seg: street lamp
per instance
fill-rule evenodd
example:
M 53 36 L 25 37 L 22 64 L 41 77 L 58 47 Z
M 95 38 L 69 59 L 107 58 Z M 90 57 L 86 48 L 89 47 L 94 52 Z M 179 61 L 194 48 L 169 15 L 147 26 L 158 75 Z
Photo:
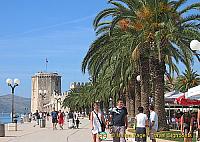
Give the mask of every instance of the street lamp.
M 151 96 L 149 96 L 149 104 L 152 105 L 154 104 L 154 98 Z
M 139 83 L 141 80 L 141 76 L 139 74 L 136 78 Z
M 190 43 L 190 48 L 193 50 L 200 50 L 200 42 L 197 40 L 192 40 Z
M 113 102 L 112 98 L 109 99 L 111 106 L 111 112 L 113 109 Z
M 54 90 L 54 99 L 56 100 L 57 110 L 58 112 L 58 103 L 62 104 L 61 103 L 61 99 L 60 92 L 56 90 Z
M 7 79 L 6 82 L 8 85 L 9 86 L 11 87 L 12 103 L 12 115 L 11 118 L 13 124 L 14 122 L 14 118 L 13 120 L 14 112 L 14 91 L 15 87 L 19 86 L 20 82 L 20 80 L 18 79 L 14 79 L 14 85 L 12 79 Z
M 42 99 L 41 98 L 42 106 L 42 111 L 45 111 L 43 109 L 44 103 L 44 99 L 47 93 L 47 90 L 39 90 L 39 95 L 40 95 Z

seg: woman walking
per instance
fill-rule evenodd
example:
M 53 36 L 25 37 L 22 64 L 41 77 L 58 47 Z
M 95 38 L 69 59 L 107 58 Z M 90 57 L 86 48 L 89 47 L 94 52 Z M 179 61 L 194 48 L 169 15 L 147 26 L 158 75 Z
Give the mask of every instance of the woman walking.
M 62 112 L 60 111 L 62 110 L 59 110 L 58 117 L 58 122 L 60 126 L 61 129 L 63 129 L 64 121 L 64 116 Z
M 93 142 L 100 142 L 100 139 L 98 135 L 101 131 L 102 133 L 102 124 L 105 124 L 105 122 L 103 114 L 100 112 L 98 103 L 94 103 L 93 108 L 94 106 L 94 110 L 91 112 L 90 116 L 90 120 L 92 132 Z
M 190 130 L 192 130 L 192 126 L 193 122 L 191 124 L 191 118 L 189 110 L 188 112 L 184 112 L 184 113 L 181 118 L 181 130 L 182 134 L 186 137 L 184 137 L 184 142 L 192 142 L 192 137 L 193 137 L 192 133 L 194 133 Z

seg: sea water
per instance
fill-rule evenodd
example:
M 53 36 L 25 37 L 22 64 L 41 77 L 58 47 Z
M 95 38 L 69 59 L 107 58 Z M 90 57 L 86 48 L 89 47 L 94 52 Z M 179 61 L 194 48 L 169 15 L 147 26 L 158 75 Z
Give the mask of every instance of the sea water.
M 10 123 L 11 122 L 11 118 L 9 113 L 0 113 L 0 123 L 7 124 L 5 123 Z
M 11 122 L 11 114 L 9 113 L 0 113 L 0 124 L 6 124 Z M 19 120 L 19 117 L 16 119 Z

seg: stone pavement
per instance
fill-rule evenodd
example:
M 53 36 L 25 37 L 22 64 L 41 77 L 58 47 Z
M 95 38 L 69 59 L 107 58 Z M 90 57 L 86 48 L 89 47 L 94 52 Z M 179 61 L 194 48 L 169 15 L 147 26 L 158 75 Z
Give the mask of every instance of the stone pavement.
M 18 131 L 7 131 L 6 129 L 6 137 L 0 137 L 0 142 L 92 142 L 91 135 L 91 131 L 89 127 L 89 123 L 90 125 L 88 118 L 84 118 L 86 119 L 80 119 L 81 124 L 80 125 L 80 129 L 68 129 L 68 127 L 66 123 L 64 126 L 64 130 L 60 130 L 57 126 L 58 130 L 52 130 L 52 127 L 50 121 L 48 122 L 46 128 L 39 128 L 39 126 L 33 127 L 35 123 L 36 122 L 30 123 L 28 123 L 18 124 Z M 112 142 L 111 138 L 101 142 Z M 161 140 L 157 140 L 157 142 L 166 142 L 168 141 Z M 134 142 L 134 140 L 127 140 L 127 142 Z
M 35 123 L 36 122 L 31 123 L 27 123 L 21 124 L 18 125 L 18 131 L 7 131 L 6 129 L 6 137 L 0 137 L 0 142 L 90 142 L 91 140 L 91 136 L 89 130 L 89 123 L 88 119 L 80 119 L 81 124 L 80 125 L 80 129 L 68 129 L 68 125 L 64 125 L 64 130 L 60 130 L 57 126 L 58 130 L 52 130 L 52 127 L 50 122 L 47 122 L 47 127 L 45 128 L 39 128 L 39 126 L 33 127 Z

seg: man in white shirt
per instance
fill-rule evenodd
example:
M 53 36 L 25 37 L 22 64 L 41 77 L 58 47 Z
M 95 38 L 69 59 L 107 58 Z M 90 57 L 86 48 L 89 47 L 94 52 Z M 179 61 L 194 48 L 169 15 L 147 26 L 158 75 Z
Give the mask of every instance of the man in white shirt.
M 146 142 L 146 127 L 148 124 L 148 119 L 147 115 L 143 113 L 143 109 L 144 111 L 143 107 L 140 107 L 138 108 L 139 114 L 137 114 L 135 118 L 136 120 L 136 136 L 135 140 L 138 142 L 143 141 L 141 142 Z
M 154 136 L 158 129 L 158 116 L 156 112 L 154 111 L 154 107 L 152 106 L 149 107 L 150 113 L 150 140 L 152 140 L 152 142 L 156 142 L 156 140 Z

